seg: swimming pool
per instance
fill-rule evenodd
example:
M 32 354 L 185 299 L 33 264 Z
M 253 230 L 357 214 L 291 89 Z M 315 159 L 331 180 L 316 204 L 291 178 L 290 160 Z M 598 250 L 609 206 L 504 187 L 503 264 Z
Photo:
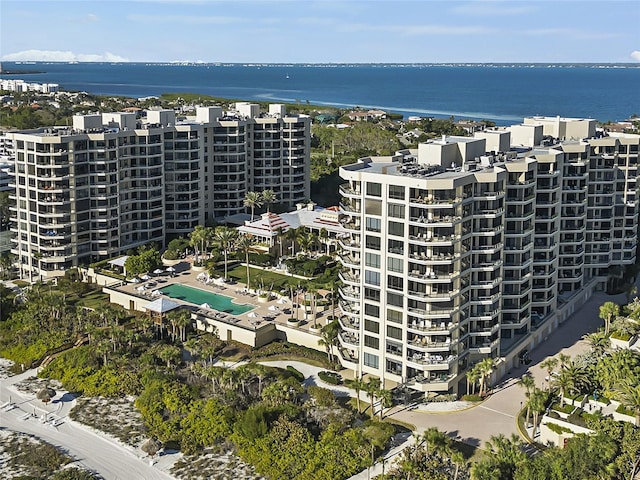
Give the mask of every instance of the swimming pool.
M 234 315 L 239 315 L 248 312 L 256 307 L 252 305 L 241 305 L 232 303 L 232 298 L 227 296 L 221 295 L 203 290 L 179 284 L 172 284 L 161 289 L 160 290 L 162 293 L 172 298 L 179 299 L 197 305 L 201 305 L 206 302 L 213 309 Z

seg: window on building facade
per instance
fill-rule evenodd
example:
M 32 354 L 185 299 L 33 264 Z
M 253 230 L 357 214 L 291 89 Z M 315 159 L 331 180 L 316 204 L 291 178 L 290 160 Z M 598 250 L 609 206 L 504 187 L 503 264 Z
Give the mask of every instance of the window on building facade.
M 370 367 L 377 368 L 379 367 L 379 357 L 376 355 L 366 352 L 365 352 L 363 356 L 364 364 L 365 365 Z
M 370 235 L 366 235 L 366 248 L 376 250 L 380 250 L 381 245 L 381 241 L 379 237 L 372 236 Z
M 365 270 L 365 282 L 366 284 L 379 286 L 380 284 L 380 273 L 375 271 Z
M 387 321 L 402 324 L 403 322 L 403 314 L 402 312 L 390 309 L 387 309 Z
M 380 255 L 372 253 L 365 253 L 365 265 L 371 267 L 376 268 L 380 268 Z
M 376 337 L 365 335 L 364 341 L 364 345 L 367 347 L 373 348 L 375 349 L 379 349 L 379 339 Z
M 404 236 L 404 224 L 399 222 L 389 221 L 388 224 L 388 232 L 390 235 L 403 236 Z
M 367 215 L 371 215 L 382 216 L 382 202 L 379 200 L 365 199 L 365 212 Z
M 405 209 L 404 205 L 395 204 L 389 203 L 388 206 L 388 215 L 389 217 L 398 218 L 405 218 Z
M 379 322 L 373 320 L 367 319 L 365 319 L 365 323 L 364 324 L 365 330 L 369 332 L 378 334 L 379 332 Z
M 391 185 L 389 185 L 388 198 L 393 199 L 404 200 L 405 198 L 405 187 L 401 186 Z
M 394 306 L 403 307 L 403 298 L 404 300 L 403 295 L 390 292 L 388 292 L 387 295 L 387 304 Z
M 399 340 L 402 340 L 402 329 L 400 328 L 388 325 L 387 328 L 387 337 Z
M 405 242 L 403 241 L 389 239 L 388 242 L 388 252 L 396 254 L 401 255 L 404 253 L 404 248 Z
M 387 257 L 387 266 L 388 270 L 394 272 L 399 273 L 403 273 L 403 259 L 391 257 Z
M 380 312 L 380 308 L 376 305 L 369 304 L 365 304 L 365 315 L 377 318 L 379 318 Z
M 372 196 L 381 197 L 382 191 L 382 187 L 380 183 L 375 183 L 367 182 L 366 190 L 366 194 L 370 196 Z
M 376 232 L 380 232 L 381 230 L 381 220 L 378 218 L 366 217 L 366 229 L 367 231 Z
M 365 287 L 365 299 L 379 302 L 380 300 L 380 290 L 372 288 Z

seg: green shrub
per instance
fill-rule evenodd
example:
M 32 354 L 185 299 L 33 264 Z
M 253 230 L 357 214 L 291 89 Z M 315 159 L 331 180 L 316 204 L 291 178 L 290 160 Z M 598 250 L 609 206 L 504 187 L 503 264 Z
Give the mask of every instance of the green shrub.
M 166 260 L 177 260 L 178 258 L 178 252 L 174 250 L 168 250 L 164 252 L 163 257 Z
M 631 410 L 627 409 L 624 405 L 620 404 L 616 409 L 616 412 L 622 414 L 630 416 L 634 416 L 634 412 Z
M 292 366 L 288 365 L 286 368 L 287 371 L 291 373 L 294 378 L 300 382 L 304 382 L 305 376 L 299 371 Z
M 567 417 L 567 421 L 573 424 L 583 427 L 587 427 L 586 421 L 585 420 L 582 416 L 583 411 L 581 410 L 577 410 L 576 413 L 571 414 Z
M 556 419 L 561 419 L 561 417 L 558 412 L 554 410 L 550 410 L 547 415 L 548 417 Z
M 546 423 L 546 426 L 552 431 L 558 434 L 569 433 L 573 433 L 572 430 L 566 427 L 553 423 Z
M 314 400 L 317 405 L 323 407 L 329 407 L 334 406 L 336 401 L 334 393 L 328 389 L 312 385 L 314 386 L 309 386 L 307 390 L 309 394 Z
M 484 399 L 480 396 L 475 394 L 466 394 L 468 395 L 463 395 L 461 398 L 463 401 L 476 402 L 482 401 Z
M 318 371 L 318 377 L 323 381 L 330 384 L 335 385 L 340 385 L 342 382 L 341 376 L 335 372 L 324 371 L 320 371 L 319 373 Z
M 558 402 L 551 404 L 551 409 L 554 410 L 568 414 L 571 414 L 576 407 L 567 403 L 565 403 L 562 407 L 559 402 Z

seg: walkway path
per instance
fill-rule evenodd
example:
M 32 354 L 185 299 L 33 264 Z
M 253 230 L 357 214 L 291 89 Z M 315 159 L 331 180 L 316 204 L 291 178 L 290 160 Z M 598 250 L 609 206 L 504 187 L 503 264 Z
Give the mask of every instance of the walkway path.
M 13 385 L 37 374 L 35 370 L 28 370 L 23 373 L 0 380 L 0 405 L 10 401 L 16 406 L 10 410 L 0 412 L 0 428 L 33 435 L 66 450 L 70 456 L 76 459 L 76 464 L 100 475 L 107 480 L 126 479 L 167 480 L 175 478 L 167 472 L 178 457 L 176 454 L 160 457 L 155 465 L 151 466 L 144 453 L 134 448 L 121 444 L 109 436 L 100 434 L 88 427 L 70 420 L 68 415 L 75 402 L 67 392 L 58 392 L 50 404 L 46 406 L 32 395 L 21 393 Z M 40 418 L 45 415 L 56 420 L 57 426 L 41 422 Z M 31 416 L 35 410 L 37 417 Z

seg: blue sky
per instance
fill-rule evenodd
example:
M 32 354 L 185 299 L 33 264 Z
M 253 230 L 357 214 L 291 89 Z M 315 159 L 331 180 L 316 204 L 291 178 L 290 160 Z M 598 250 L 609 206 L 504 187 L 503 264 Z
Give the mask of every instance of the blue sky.
M 167 62 L 176 61 L 292 63 L 301 62 L 640 62 L 640 1 L 551 0 L 393 1 L 380 0 L 320 1 L 301 0 L 227 1 L 188 0 L 70 1 L 0 0 L 0 58 L 4 60 L 125 61 Z

